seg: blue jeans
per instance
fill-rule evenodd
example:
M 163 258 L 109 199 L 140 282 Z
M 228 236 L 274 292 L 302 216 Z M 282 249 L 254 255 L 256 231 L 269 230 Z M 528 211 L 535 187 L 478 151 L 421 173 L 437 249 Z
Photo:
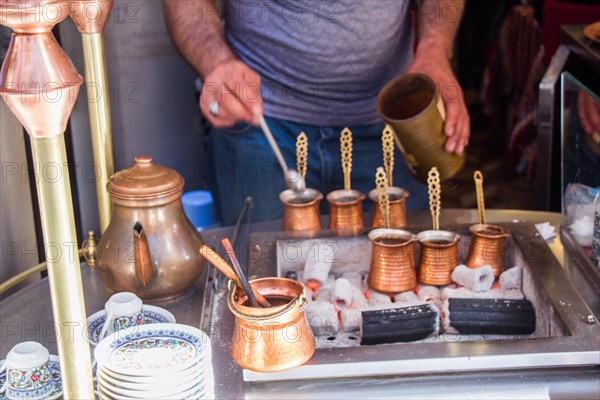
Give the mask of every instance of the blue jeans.
M 234 224 L 247 196 L 253 197 L 252 221 L 279 219 L 283 214 L 283 206 L 279 200 L 279 194 L 286 189 L 282 171 L 261 129 L 242 122 L 233 127 L 223 129 L 211 128 L 209 135 L 209 145 L 206 169 L 210 188 L 214 196 L 220 218 L 224 225 Z M 306 179 L 307 187 L 317 189 L 325 195 L 331 191 L 343 188 L 343 175 L 340 157 L 340 133 L 344 127 L 309 125 L 265 117 L 289 166 L 296 168 L 295 140 L 298 134 L 303 131 L 307 134 L 309 143 L 308 168 Z M 377 167 L 383 165 L 381 138 L 384 123 L 349 127 L 353 134 L 353 165 L 351 175 L 352 188 L 367 194 L 375 187 L 375 172 Z M 423 209 L 428 207 L 427 187 L 416 180 L 409 172 L 401 155 L 396 148 L 393 184 L 410 192 L 407 202 L 407 209 Z M 365 211 L 371 211 L 372 203 L 368 198 L 364 203 Z M 322 200 L 321 213 L 328 213 L 327 201 Z

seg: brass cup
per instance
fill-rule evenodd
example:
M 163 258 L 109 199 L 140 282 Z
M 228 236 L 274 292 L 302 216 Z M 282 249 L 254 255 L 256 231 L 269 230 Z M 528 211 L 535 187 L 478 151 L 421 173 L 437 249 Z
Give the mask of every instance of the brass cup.
M 510 237 L 510 233 L 504 228 L 499 226 L 487 224 L 477 224 L 470 227 L 472 238 L 466 265 L 471 268 L 477 268 L 487 264 L 492 267 L 494 276 L 497 277 L 504 271 L 504 258 L 507 238 Z
M 398 187 L 388 187 L 389 201 L 389 228 L 396 229 L 407 226 L 406 209 L 406 201 L 409 196 L 409 193 L 403 189 Z M 378 202 L 378 196 L 377 189 L 374 189 L 369 192 L 369 197 L 374 203 L 372 215 L 371 228 L 379 228 L 384 227 L 384 221 Z
M 429 230 L 421 232 L 416 236 L 421 246 L 421 255 L 419 275 L 418 279 L 420 283 L 437 286 L 447 285 L 452 283 L 451 275 L 453 271 L 459 264 L 458 249 L 458 243 L 460 239 L 460 235 L 454 232 L 439 230 Z
M 278 372 L 301 365 L 311 358 L 315 350 L 315 339 L 303 310 L 307 303 L 302 286 L 299 282 L 285 278 L 270 277 L 253 280 L 251 284 L 255 289 L 269 300 L 274 307 L 260 308 L 246 306 L 247 295 L 230 280 L 229 287 L 228 304 L 230 311 L 235 315 L 235 325 L 231 348 L 231 355 L 235 362 L 243 368 L 259 372 Z
M 365 227 L 362 205 L 366 195 L 356 190 L 337 190 L 329 193 L 326 197 L 330 207 L 330 216 L 329 229 L 350 230 L 359 230 Z
M 320 203 L 323 198 L 322 194 L 316 190 L 312 189 L 306 189 L 300 193 L 293 190 L 286 190 L 280 193 L 279 197 L 284 206 L 284 210 L 282 230 L 287 231 L 318 230 L 322 229 L 319 207 Z
M 373 245 L 370 269 L 368 280 L 368 286 L 378 291 L 393 293 L 402 292 L 414 289 L 417 282 L 414 261 L 414 245 L 416 241 L 416 236 L 412 233 L 407 231 L 394 229 L 374 229 L 367 235 Z
M 377 103 L 378 110 L 386 122 L 392 126 L 401 145 L 400 149 L 412 173 L 422 182 L 426 182 L 428 171 L 435 166 L 440 173 L 440 180 L 444 181 L 454 176 L 463 166 L 465 159 L 464 153 L 460 156 L 445 151 L 444 146 L 447 138 L 443 132 L 443 119 L 438 108 L 438 103 L 442 104 L 434 82 L 428 76 L 421 74 L 406 74 L 398 77 L 388 83 L 380 92 Z

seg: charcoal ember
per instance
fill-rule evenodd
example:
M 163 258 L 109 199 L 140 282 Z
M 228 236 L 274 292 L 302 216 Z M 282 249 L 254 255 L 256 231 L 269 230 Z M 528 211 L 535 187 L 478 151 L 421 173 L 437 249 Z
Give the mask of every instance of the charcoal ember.
M 343 278 L 338 278 L 335 282 L 333 291 L 332 300 L 338 308 L 349 307 L 352 303 L 353 287 L 351 283 L 347 279 Z
M 448 298 L 446 322 L 461 334 L 511 335 L 524 335 L 534 333 L 536 326 L 536 319 L 535 310 L 531 302 L 527 300 L 511 299 L 461 298 Z
M 352 308 L 345 308 L 340 310 L 340 320 L 343 331 L 346 332 L 358 331 L 361 327 L 362 323 L 362 312 L 360 309 Z
M 499 278 L 499 283 L 502 290 L 521 290 L 522 284 L 522 268 L 519 266 L 515 266 L 508 269 L 503 272 L 502 273 Z
M 481 292 L 489 290 L 494 282 L 493 268 L 489 265 L 485 265 L 477 268 L 470 268 L 465 265 L 461 264 L 454 269 L 451 276 L 453 281 L 475 292 Z
M 369 305 L 373 305 L 383 303 L 391 303 L 392 301 L 390 296 L 388 293 L 384 293 L 376 291 L 372 289 L 368 289 L 368 301 Z
M 418 301 L 419 299 L 417 295 L 414 291 L 408 291 L 404 292 L 398 293 L 394 295 L 394 301 L 399 303 L 403 303 L 411 301 Z
M 347 279 L 352 285 L 362 290 L 367 288 L 366 287 L 365 281 L 365 277 L 361 272 L 355 271 L 347 271 L 349 272 L 344 272 L 341 276 L 341 278 Z
M 339 318 L 336 310 L 333 304 L 329 302 L 318 301 L 314 301 L 307 304 L 305 308 L 305 313 L 310 326 L 315 335 L 329 335 L 338 333 L 340 329 L 339 322 Z
M 387 343 L 404 342 L 409 342 L 423 339 L 439 331 L 439 311 L 435 305 L 429 303 L 405 307 L 386 309 L 362 311 L 362 325 L 361 330 L 362 336 L 361 345 L 371 345 Z

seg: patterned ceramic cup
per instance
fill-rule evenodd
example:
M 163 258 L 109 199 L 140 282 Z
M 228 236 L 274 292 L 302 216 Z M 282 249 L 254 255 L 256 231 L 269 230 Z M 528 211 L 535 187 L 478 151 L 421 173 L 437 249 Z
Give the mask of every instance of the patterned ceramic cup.
M 133 293 L 129 292 L 120 292 L 111 296 L 105 304 L 106 320 L 105 324 L 108 324 L 107 329 L 107 334 L 109 335 L 120 330 L 134 326 L 143 324 L 144 319 L 143 308 L 143 304 L 141 299 Z
M 22 342 L 13 347 L 6 357 L 6 380 L 0 392 L 6 391 L 6 397 L 10 399 L 40 399 L 48 397 L 52 392 L 54 388 L 52 384 L 53 377 L 49 368 L 49 352 L 42 344 L 35 342 Z

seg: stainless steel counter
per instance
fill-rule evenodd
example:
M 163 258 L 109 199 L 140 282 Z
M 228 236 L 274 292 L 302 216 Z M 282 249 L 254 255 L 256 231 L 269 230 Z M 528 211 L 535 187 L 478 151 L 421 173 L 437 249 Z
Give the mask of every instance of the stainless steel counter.
M 531 370 L 509 369 L 491 372 L 445 373 L 389 376 L 376 378 L 342 379 L 261 383 L 247 383 L 242 381 L 242 371 L 232 360 L 228 353 L 232 332 L 232 317 L 225 314 L 218 326 L 211 326 L 210 330 L 213 346 L 213 361 L 216 383 L 215 394 L 217 398 L 288 398 L 347 398 L 476 399 L 502 399 L 506 398 L 523 399 L 598 399 L 600 395 L 600 367 L 550 368 Z M 4 358 L 13 345 L 24 340 L 36 340 L 46 345 L 53 354 L 57 351 L 47 279 L 43 279 L 0 302 L 0 358 Z M 204 286 L 207 276 L 202 276 L 185 296 L 175 301 L 156 305 L 164 307 L 173 313 L 179 323 L 200 327 L 203 312 Z M 85 301 L 88 316 L 102 308 L 110 293 L 104 286 L 96 272 L 84 265 L 83 270 Z M 526 220 L 536 223 L 548 221 L 558 228 L 560 224 L 560 214 L 553 213 L 501 210 L 488 210 L 488 222 L 508 222 L 515 219 Z M 477 210 L 443 210 L 441 226 L 472 223 L 477 219 Z M 559 236 L 548 246 L 569 274 L 577 274 L 577 267 L 569 268 L 569 257 L 563 258 L 563 248 Z M 232 236 L 233 228 L 229 227 L 205 232 L 203 236 L 208 243 L 217 243 L 222 236 Z M 427 226 L 431 220 L 427 211 L 409 213 L 408 219 L 411 224 Z M 266 232 L 279 230 L 279 222 L 254 223 L 250 228 L 252 232 Z M 586 300 L 595 296 L 584 283 L 576 285 Z M 239 249 L 247 247 L 248 235 L 240 235 Z M 209 280 L 209 290 L 214 290 L 214 280 Z M 215 296 L 220 302 L 225 299 Z M 600 310 L 594 310 L 598 317 Z M 248 251 L 241 253 L 247 257 Z

